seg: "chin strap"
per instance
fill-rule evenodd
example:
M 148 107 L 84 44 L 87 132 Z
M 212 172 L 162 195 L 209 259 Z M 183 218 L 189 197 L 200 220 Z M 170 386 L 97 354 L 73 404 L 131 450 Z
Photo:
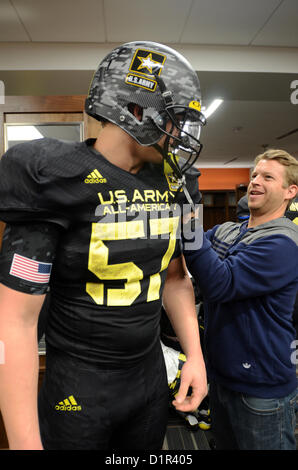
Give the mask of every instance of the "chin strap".
M 182 172 L 177 162 L 171 153 L 168 152 L 168 138 L 165 142 L 164 149 L 157 144 L 152 145 L 163 157 L 170 166 L 171 167 L 179 185 L 179 187 L 176 192 L 173 202 L 173 205 L 178 200 L 179 194 L 182 189 L 188 202 L 190 205 L 193 212 L 195 212 L 195 206 L 193 201 L 190 195 L 186 185 L 186 180 L 185 176 Z

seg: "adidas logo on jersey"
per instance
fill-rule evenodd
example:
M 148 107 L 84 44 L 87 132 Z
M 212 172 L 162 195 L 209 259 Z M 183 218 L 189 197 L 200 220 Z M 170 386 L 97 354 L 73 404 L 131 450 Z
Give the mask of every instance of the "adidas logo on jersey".
M 107 179 L 102 176 L 100 172 L 96 169 L 95 169 L 85 178 L 84 182 L 87 184 L 106 183 L 107 181 Z
M 55 410 L 60 411 L 81 411 L 82 408 L 81 405 L 78 405 L 73 395 L 70 396 L 62 401 L 61 401 L 55 406 Z

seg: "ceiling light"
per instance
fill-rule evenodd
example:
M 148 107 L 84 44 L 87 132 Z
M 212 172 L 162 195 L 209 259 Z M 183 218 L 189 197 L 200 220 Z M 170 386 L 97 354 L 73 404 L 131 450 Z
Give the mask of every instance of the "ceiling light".
M 35 126 L 19 125 L 10 125 L 8 126 L 7 127 L 7 139 L 10 141 L 24 141 L 38 139 L 43 138 L 43 135 L 39 132 Z
M 214 113 L 217 108 L 222 104 L 223 100 L 224 99 L 215 99 L 210 105 L 208 108 L 202 110 L 202 111 L 206 118 L 210 117 L 210 115 Z

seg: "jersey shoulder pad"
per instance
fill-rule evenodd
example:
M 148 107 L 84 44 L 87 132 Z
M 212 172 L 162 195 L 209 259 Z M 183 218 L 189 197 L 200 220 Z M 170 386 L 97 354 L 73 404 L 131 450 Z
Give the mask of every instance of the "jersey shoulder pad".
M 54 221 L 65 226 L 65 222 L 49 209 L 49 205 L 44 195 L 43 187 L 50 183 L 48 167 L 52 156 L 60 145 L 61 147 L 61 142 L 55 139 L 45 138 L 17 144 L 10 148 L 2 157 L 0 161 L 0 219 L 6 222 L 20 222 L 32 220 Z

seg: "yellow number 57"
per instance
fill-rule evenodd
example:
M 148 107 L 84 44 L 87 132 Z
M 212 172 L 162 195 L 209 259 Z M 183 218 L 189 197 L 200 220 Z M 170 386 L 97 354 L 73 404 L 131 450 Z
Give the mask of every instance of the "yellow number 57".
M 140 282 L 143 278 L 143 271 L 134 263 L 130 261 L 123 263 L 113 264 L 109 264 L 109 249 L 103 241 L 116 240 L 133 239 L 140 238 L 145 236 L 144 223 L 143 219 L 133 221 L 110 223 L 93 223 L 92 227 L 88 265 L 88 269 L 97 276 L 100 281 L 117 280 L 124 280 L 124 288 L 107 288 L 107 306 L 129 306 L 134 302 L 141 292 L 141 284 Z M 161 278 L 159 273 L 167 268 L 174 251 L 176 242 L 176 233 L 179 221 L 179 217 L 167 218 L 149 220 L 150 232 L 152 236 L 156 235 L 169 234 L 169 243 L 167 249 L 162 258 L 159 272 L 151 275 L 149 285 L 147 296 L 147 302 L 157 300 L 160 295 Z M 104 282 L 90 282 L 86 284 L 86 291 L 98 305 L 104 305 Z

